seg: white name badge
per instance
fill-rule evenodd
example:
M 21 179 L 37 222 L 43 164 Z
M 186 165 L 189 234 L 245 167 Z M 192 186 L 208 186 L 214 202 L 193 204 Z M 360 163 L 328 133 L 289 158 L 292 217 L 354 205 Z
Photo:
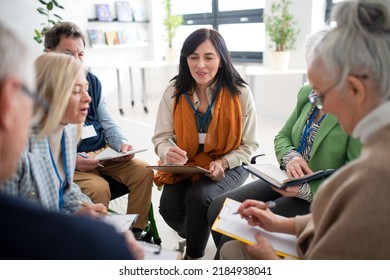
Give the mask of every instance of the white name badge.
M 97 134 L 95 130 L 93 125 L 89 125 L 87 126 L 83 126 L 82 129 L 82 133 L 81 138 L 84 139 L 85 139 L 96 136 Z
M 198 133 L 199 139 L 199 144 L 204 144 L 205 143 L 205 139 L 207 134 L 205 133 Z

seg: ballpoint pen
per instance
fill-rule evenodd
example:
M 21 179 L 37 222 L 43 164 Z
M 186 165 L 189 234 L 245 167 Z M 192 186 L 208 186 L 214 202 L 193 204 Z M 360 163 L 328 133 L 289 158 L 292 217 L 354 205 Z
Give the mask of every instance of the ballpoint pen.
M 175 142 L 170 138 L 168 140 L 172 146 L 177 147 L 179 148 Z M 188 161 L 188 157 L 186 156 L 185 155 L 185 160 Z
M 265 202 L 265 205 L 261 207 L 260 206 L 256 206 L 256 208 L 258 208 L 264 210 L 268 208 L 274 208 L 276 205 L 277 204 L 273 201 L 267 201 L 269 202 Z M 231 214 L 233 215 L 240 214 L 239 212 L 235 212 L 233 213 Z
M 82 153 L 79 153 L 77 154 L 83 158 L 90 159 L 95 159 L 87 155 Z M 104 166 L 103 165 L 99 163 L 98 166 L 103 168 Z

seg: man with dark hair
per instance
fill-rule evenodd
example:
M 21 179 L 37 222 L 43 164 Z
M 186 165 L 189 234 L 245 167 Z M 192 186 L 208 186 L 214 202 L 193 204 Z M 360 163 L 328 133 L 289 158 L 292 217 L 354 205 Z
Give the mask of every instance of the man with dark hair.
M 82 192 L 89 196 L 94 203 L 103 203 L 107 208 L 111 197 L 109 183 L 101 176 L 109 176 L 117 181 L 126 185 L 130 193 L 128 201 L 127 213 L 132 214 L 140 214 L 134 226 L 133 231 L 137 239 L 141 239 L 142 229 L 146 226 L 151 200 L 153 173 L 151 169 L 146 168 L 147 163 L 141 160 L 134 158 L 134 154 L 105 162 L 103 168 L 94 157 L 108 147 L 120 152 L 126 152 L 133 149 L 119 127 L 113 120 L 109 113 L 106 103 L 102 95 L 102 88 L 99 79 L 89 71 L 86 76 L 89 83 L 89 93 L 92 99 L 84 127 L 93 133 L 88 137 L 84 137 L 80 143 L 78 149 L 78 153 L 88 153 L 88 156 L 77 156 L 76 169 L 74 176 L 74 182 L 81 188 Z M 57 24 L 45 34 L 45 40 L 44 44 L 46 52 L 57 52 L 71 55 L 83 62 L 84 58 L 85 44 L 85 37 L 78 26 L 69 22 L 61 22 Z

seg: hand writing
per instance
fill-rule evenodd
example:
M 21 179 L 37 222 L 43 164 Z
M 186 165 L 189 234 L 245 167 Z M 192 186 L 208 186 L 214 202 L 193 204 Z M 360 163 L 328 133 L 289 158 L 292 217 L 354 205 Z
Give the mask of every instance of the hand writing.
M 170 147 L 166 155 L 166 159 L 165 157 L 166 163 L 168 163 L 182 165 L 184 165 L 187 161 L 188 160 L 186 155 L 187 155 L 186 151 L 182 150 L 178 147 Z

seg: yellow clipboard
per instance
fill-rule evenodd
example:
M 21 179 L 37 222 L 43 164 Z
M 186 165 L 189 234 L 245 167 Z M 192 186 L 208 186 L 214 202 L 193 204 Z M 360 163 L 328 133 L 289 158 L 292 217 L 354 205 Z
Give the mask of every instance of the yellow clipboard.
M 246 244 L 251 245 L 257 244 L 255 238 L 256 233 L 260 233 L 268 239 L 274 248 L 277 255 L 281 257 L 287 257 L 298 258 L 298 256 L 295 245 L 296 245 L 296 236 L 288 234 L 269 232 L 264 230 L 259 227 L 254 227 L 247 224 L 247 222 L 238 215 L 232 214 L 236 212 L 241 203 L 232 199 L 226 198 L 223 206 L 212 226 L 212 230 L 240 241 Z

